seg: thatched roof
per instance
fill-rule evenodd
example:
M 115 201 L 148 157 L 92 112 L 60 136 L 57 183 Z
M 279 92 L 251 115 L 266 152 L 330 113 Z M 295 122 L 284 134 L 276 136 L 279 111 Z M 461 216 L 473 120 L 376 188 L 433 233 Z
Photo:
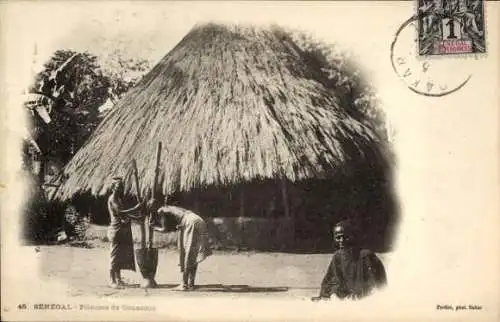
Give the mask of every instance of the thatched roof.
M 90 191 L 96 195 L 106 194 L 112 176 L 126 175 L 133 157 L 137 160 L 143 194 L 151 189 L 154 176 L 157 141 L 163 142 L 160 178 L 163 193 L 168 194 L 177 191 L 186 191 L 194 187 L 230 184 L 257 179 L 285 177 L 292 181 L 320 177 L 354 160 L 370 157 L 378 147 L 376 135 L 367 127 L 347 114 L 335 92 L 325 87 L 318 67 L 309 65 L 303 54 L 287 34 L 275 28 L 265 29 L 210 24 L 196 27 L 172 50 L 128 93 L 121 99 L 63 171 L 68 177 L 57 193 L 57 197 L 65 199 L 78 192 Z M 127 180 L 126 190 L 134 192 L 133 180 Z

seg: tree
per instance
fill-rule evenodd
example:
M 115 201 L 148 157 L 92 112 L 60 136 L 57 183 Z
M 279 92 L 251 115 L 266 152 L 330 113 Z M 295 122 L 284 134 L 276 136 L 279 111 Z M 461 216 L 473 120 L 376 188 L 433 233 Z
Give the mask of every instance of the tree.
M 325 86 L 337 92 L 339 96 L 343 97 L 346 111 L 352 116 L 370 127 L 384 140 L 389 140 L 386 121 L 385 120 L 385 114 L 380 107 L 380 100 L 373 85 L 369 82 L 353 56 L 351 52 L 340 49 L 338 45 L 334 44 L 326 44 L 315 39 L 306 33 L 298 32 L 292 32 L 288 34 L 300 48 L 309 64 L 316 65 L 323 74 L 323 82 Z
M 103 71 L 103 72 L 110 80 L 110 91 L 119 98 L 135 85 L 150 68 L 152 64 L 148 60 L 140 58 L 129 58 L 121 49 L 116 49 L 110 54 L 100 59 Z
M 52 101 L 51 123 L 47 124 L 34 114 L 33 127 L 38 145 L 45 156 L 56 157 L 66 163 L 88 138 L 102 119 L 99 109 L 108 99 L 115 101 L 135 85 L 149 67 L 149 62 L 141 59 L 126 59 L 122 53 L 115 51 L 104 61 L 96 56 L 87 52 L 81 53 L 68 50 L 58 50 L 44 66 L 44 70 L 37 75 L 30 92 L 43 95 Z M 106 68 L 100 67 L 102 62 Z
M 110 82 L 108 78 L 102 74 L 95 55 L 64 50 L 58 50 L 44 66 L 44 70 L 37 75 L 30 92 L 44 95 L 53 100 L 51 117 L 52 123 L 45 124 L 36 116 L 34 122 L 34 130 L 38 133 L 37 142 L 44 155 L 60 158 L 64 162 L 68 161 L 75 151 L 88 137 L 99 122 L 99 113 L 98 108 L 107 98 L 107 93 Z
M 30 135 L 23 150 L 23 158 L 26 168 L 31 168 L 34 155 L 39 159 L 40 164 L 37 175 L 34 179 L 33 192 L 27 200 L 25 217 L 24 238 L 37 242 L 42 242 L 54 236 L 54 229 L 63 222 L 73 226 L 77 226 L 71 215 L 63 220 L 64 206 L 46 200 L 42 186 L 45 178 L 45 164 L 48 157 L 54 157 L 63 163 L 67 162 L 84 143 L 99 124 L 103 117 L 98 108 L 111 97 L 117 98 L 133 87 L 150 65 L 145 60 L 139 60 L 136 64 L 134 59 L 125 60 L 122 56 L 109 58 L 119 63 L 103 70 L 98 57 L 87 52 L 81 53 L 69 50 L 57 50 L 44 65 L 43 71 L 37 74 L 26 98 L 24 106 L 27 110 L 32 112 L 32 123 Z M 136 73 L 131 77 L 127 76 L 132 73 Z

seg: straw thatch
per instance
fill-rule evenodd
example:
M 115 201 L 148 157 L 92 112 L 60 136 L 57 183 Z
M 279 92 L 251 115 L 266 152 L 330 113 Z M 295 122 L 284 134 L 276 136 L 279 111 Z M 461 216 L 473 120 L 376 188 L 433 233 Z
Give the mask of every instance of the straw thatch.
M 275 28 L 265 29 L 210 24 L 196 27 L 141 80 L 138 85 L 123 97 L 64 169 L 67 179 L 58 190 L 56 197 L 64 200 L 79 192 L 89 191 L 96 196 L 105 194 L 110 184 L 110 177 L 129 173 L 130 161 L 135 158 L 138 163 L 142 194 L 150 193 L 153 183 L 157 142 L 163 142 L 160 182 L 163 194 L 211 185 L 226 185 L 255 179 L 286 178 L 291 181 L 323 177 L 354 160 L 373 158 L 378 146 L 376 135 L 366 126 L 346 113 L 341 100 L 333 90 L 325 87 L 323 77 L 317 66 L 310 65 L 304 55 L 287 34 Z M 132 179 L 126 181 L 126 191 L 136 194 Z

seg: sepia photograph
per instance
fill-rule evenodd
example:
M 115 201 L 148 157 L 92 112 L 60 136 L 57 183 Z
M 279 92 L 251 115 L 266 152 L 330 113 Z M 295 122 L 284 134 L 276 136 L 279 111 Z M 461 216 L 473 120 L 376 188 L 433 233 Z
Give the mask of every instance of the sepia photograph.
M 498 271 L 500 263 L 498 141 L 499 107 L 498 2 L 487 1 L 410 1 L 252 2 L 88 1 L 1 2 L 2 34 L 1 118 L 3 155 L 1 168 L 2 226 L 2 319 L 7 321 L 104 320 L 206 321 L 379 320 L 429 320 L 494 321 L 500 317 Z

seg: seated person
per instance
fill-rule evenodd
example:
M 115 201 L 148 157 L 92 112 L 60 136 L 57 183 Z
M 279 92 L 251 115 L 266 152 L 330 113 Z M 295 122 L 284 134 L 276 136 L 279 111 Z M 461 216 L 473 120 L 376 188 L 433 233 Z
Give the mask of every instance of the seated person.
M 335 225 L 333 234 L 336 243 L 339 249 L 334 252 L 333 256 L 321 285 L 320 293 L 318 297 L 313 297 L 312 300 L 316 301 L 324 299 L 329 299 L 333 294 L 340 299 L 360 299 L 371 294 L 374 289 L 381 288 L 387 284 L 385 268 L 379 259 L 372 251 L 360 248 L 356 240 L 356 231 L 352 223 L 348 221 L 343 221 Z

